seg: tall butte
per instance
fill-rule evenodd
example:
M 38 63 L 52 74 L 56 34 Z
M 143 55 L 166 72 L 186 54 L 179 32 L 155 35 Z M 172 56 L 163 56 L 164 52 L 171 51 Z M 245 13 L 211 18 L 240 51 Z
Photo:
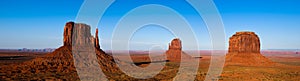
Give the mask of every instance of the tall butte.
M 47 80 L 52 77 L 53 78 L 61 80 L 71 80 L 71 81 L 79 79 L 76 68 L 81 67 L 92 67 L 101 68 L 102 70 L 105 74 L 110 73 L 118 73 L 120 72 L 112 56 L 105 54 L 105 52 L 100 49 L 98 34 L 97 29 L 96 32 L 96 37 L 92 37 L 90 30 L 90 26 L 82 23 L 67 22 L 64 28 L 63 38 L 64 36 L 63 42 L 63 46 L 60 47 L 53 52 L 48 54 L 43 57 L 39 57 L 29 61 L 27 61 L 21 64 L 16 64 L 4 66 L 0 68 L 0 73 L 2 73 L 5 75 L 0 75 L 0 77 L 13 78 L 17 80 Z M 80 50 L 81 48 L 83 49 L 78 52 L 85 52 L 86 50 L 85 46 L 88 46 L 92 48 L 90 49 L 96 49 L 91 53 L 87 55 L 76 55 L 76 52 L 72 52 L 78 47 L 75 46 L 79 46 Z M 74 55 L 76 58 L 76 56 L 80 57 L 84 61 L 89 61 L 90 58 L 96 58 L 96 61 L 93 61 L 93 63 L 73 63 L 79 60 L 78 59 L 74 59 Z M 84 77 L 86 78 L 79 78 L 84 80 L 86 79 L 90 79 L 91 74 Z M 92 71 L 83 71 L 86 72 L 97 71 L 92 69 L 90 70 Z M 93 65 L 96 63 L 100 64 L 98 65 L 100 66 Z M 77 65 L 76 67 L 75 69 L 75 65 Z M 91 57 L 94 56 L 96 57 Z M 18 72 L 20 73 L 15 73 Z M 38 74 L 39 76 L 36 75 Z M 110 77 L 112 76 L 107 76 Z
M 267 66 L 272 65 L 275 63 L 264 57 L 260 52 L 260 40 L 258 36 L 253 32 L 248 31 L 245 31 L 241 32 L 236 32 L 231 38 L 230 36 L 229 45 L 228 53 L 226 56 L 226 61 L 225 65 L 236 65 L 253 66 Z
M 72 46 L 73 44 L 73 46 L 77 45 L 75 46 L 86 45 L 91 45 L 95 47 L 95 49 L 101 51 L 103 54 L 104 52 L 100 47 L 98 33 L 98 28 L 96 28 L 95 37 L 92 36 L 90 30 L 91 30 L 89 25 L 88 25 L 81 23 L 67 22 L 64 28 L 64 32 L 63 36 L 64 38 L 63 40 L 64 46 Z
M 171 61 L 172 62 L 180 62 L 182 57 L 183 60 L 184 59 L 188 59 L 192 58 L 191 56 L 187 54 L 182 51 L 182 44 L 180 39 L 178 38 L 176 38 L 172 40 L 170 44 L 169 42 L 169 48 L 166 52 L 167 60 Z

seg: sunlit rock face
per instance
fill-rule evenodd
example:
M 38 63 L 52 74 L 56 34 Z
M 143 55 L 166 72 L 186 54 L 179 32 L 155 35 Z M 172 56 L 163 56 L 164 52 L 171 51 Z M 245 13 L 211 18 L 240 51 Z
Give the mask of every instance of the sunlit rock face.
M 98 28 L 96 28 L 95 39 L 95 46 L 96 48 L 100 48 L 99 40 L 98 33 Z
M 274 65 L 275 63 L 271 61 L 267 58 L 263 56 L 260 52 L 260 40 L 258 36 L 253 32 L 245 31 L 241 32 L 236 32 L 231 38 L 230 36 L 229 44 L 228 53 L 226 56 L 226 65 L 236 65 L 253 66 L 265 66 Z
M 64 46 L 71 46 L 72 44 L 72 35 L 74 24 L 74 22 L 67 22 L 64 28 L 64 32 L 63 37 L 64 38 L 63 41 Z
M 179 38 L 176 38 L 172 40 L 170 44 L 169 42 L 169 50 L 165 53 L 167 54 L 167 58 L 169 61 L 173 61 L 173 62 L 177 61 L 181 61 L 182 48 L 181 41 Z
M 234 34 L 231 38 L 230 36 L 229 47 L 229 51 L 227 52 L 232 53 L 259 53 L 260 51 L 260 40 L 258 36 L 253 32 L 236 32 L 236 34 Z
M 178 38 L 176 38 L 172 40 L 170 44 L 169 42 L 169 48 L 166 52 L 167 60 L 171 61 L 172 62 L 179 62 L 187 60 L 190 60 L 192 57 L 191 56 L 187 54 L 182 51 L 182 44 L 180 39 Z
M 89 74 L 88 77 L 82 77 L 79 79 L 78 72 L 84 72 L 81 74 L 88 74 L 92 72 L 99 74 L 98 70 L 93 68 L 101 68 L 102 72 L 107 74 L 112 73 L 121 73 L 116 64 L 121 61 L 114 61 L 114 58 L 106 53 L 100 49 L 99 41 L 95 40 L 99 38 L 98 36 L 94 37 L 91 35 L 91 28 L 89 25 L 81 23 L 67 22 L 64 28 L 63 39 L 64 44 L 53 52 L 46 55 L 42 57 L 38 57 L 29 61 L 24 62 L 20 64 L 4 66 L 0 68 L 0 73 L 4 74 L 0 76 L 0 77 L 13 78 L 16 80 L 26 80 L 24 81 L 31 80 L 47 80 L 53 78 L 55 74 L 64 77 L 54 77 L 59 80 L 68 80 L 72 81 L 76 80 L 92 80 Z M 107 77 L 115 77 L 109 75 Z M 96 34 L 98 33 L 96 29 Z
M 182 48 L 181 41 L 179 38 L 174 38 L 176 39 L 173 39 L 169 45 L 169 50 L 180 50 L 181 52 Z
M 64 38 L 63 43 L 64 41 L 64 46 L 80 45 L 88 45 L 94 42 L 94 37 L 91 35 L 90 28 L 91 30 L 90 26 L 85 24 L 81 23 L 67 22 L 69 23 L 66 23 L 64 30 L 64 36 L 63 36 Z

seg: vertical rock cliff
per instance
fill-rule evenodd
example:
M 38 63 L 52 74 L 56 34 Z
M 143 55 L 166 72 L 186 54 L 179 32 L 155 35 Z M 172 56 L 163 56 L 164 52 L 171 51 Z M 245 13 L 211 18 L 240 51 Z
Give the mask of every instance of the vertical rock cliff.
M 233 52 L 240 53 L 260 53 L 260 40 L 258 36 L 253 32 L 238 32 L 235 34 L 231 37 L 230 36 L 229 45 L 229 51 L 227 52 L 231 53 L 235 53 Z
M 84 45 L 90 45 L 92 44 L 96 49 L 100 49 L 98 33 L 98 27 L 96 30 L 95 37 L 92 36 L 90 30 L 91 30 L 90 26 L 82 23 L 67 22 L 64 28 L 64 36 L 63 34 L 64 41 L 63 39 L 64 46 L 68 46 L 77 45 L 77 46 Z
M 71 80 L 71 81 L 75 80 L 79 80 L 78 73 L 77 75 L 78 69 L 76 68 L 81 67 L 92 67 L 101 68 L 102 72 L 106 73 L 107 74 L 121 73 L 116 64 L 116 63 L 111 55 L 105 54 L 105 52 L 100 49 L 100 47 L 97 34 L 99 33 L 96 29 L 96 38 L 91 35 L 91 30 L 90 26 L 82 23 L 67 22 L 64 28 L 63 39 L 63 46 L 60 47 L 53 52 L 48 54 L 43 57 L 36 58 L 32 60 L 16 65 L 12 65 L 4 66 L 0 68 L 0 73 L 4 74 L 5 76 L 0 75 L 0 77 L 13 78 L 16 80 Z M 87 80 L 85 79 L 91 80 L 91 75 L 85 75 L 85 77 L 79 79 Z M 95 74 L 95 70 L 91 69 L 90 71 L 81 70 L 87 73 L 93 71 Z M 90 52 L 88 53 L 83 53 L 88 55 L 79 55 L 83 52 Z M 81 59 L 74 59 L 75 55 Z M 96 58 L 96 62 L 95 60 L 90 61 L 91 58 Z M 92 49 L 96 49 L 91 52 L 89 51 Z M 87 61 L 84 63 L 80 62 L 82 61 Z M 99 65 L 98 66 L 94 65 L 98 63 Z M 79 53 L 75 52 L 77 49 Z M 113 77 L 108 75 L 107 77 Z M 76 61 L 78 63 L 73 63 Z M 93 62 L 91 63 L 88 62 Z M 74 66 L 77 65 L 76 67 Z
M 228 53 L 226 56 L 226 65 L 237 65 L 254 66 L 264 66 L 273 65 L 274 63 L 265 57 L 260 53 L 260 40 L 258 36 L 253 32 L 250 32 L 246 31 L 244 32 L 236 32 L 231 38 L 230 36 L 229 44 Z
M 64 28 L 63 41 L 64 46 L 71 46 L 72 44 L 72 35 L 74 24 L 74 22 L 67 22 Z
M 192 57 L 186 54 L 182 51 L 182 47 L 181 40 L 178 38 L 176 38 L 172 40 L 170 44 L 169 42 L 169 48 L 166 52 L 167 60 L 171 61 L 172 62 L 180 62 L 182 57 L 183 60 L 184 59 L 188 59 L 192 58 Z
M 100 49 L 99 39 L 98 34 L 98 28 L 96 28 L 95 37 L 95 47 Z

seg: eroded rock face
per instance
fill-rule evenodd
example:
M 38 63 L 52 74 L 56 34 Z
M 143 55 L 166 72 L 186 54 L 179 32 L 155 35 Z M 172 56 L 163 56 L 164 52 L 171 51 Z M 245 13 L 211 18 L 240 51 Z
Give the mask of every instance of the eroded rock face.
M 88 46 L 86 45 L 91 46 L 89 45 L 94 46 L 94 39 L 95 39 L 91 34 L 91 30 L 90 26 L 85 24 L 79 23 L 75 23 L 73 28 L 72 37 L 72 44 L 76 46 Z
M 191 56 L 187 54 L 182 51 L 182 47 L 181 40 L 178 38 L 176 38 L 172 40 L 170 44 L 169 42 L 169 48 L 166 53 L 167 59 L 168 60 L 172 62 L 177 62 L 184 61 L 180 59 L 188 60 L 192 58 Z
M 276 64 L 270 60 L 262 55 L 260 52 L 260 41 L 258 36 L 253 32 L 238 32 L 232 36 L 229 41 L 229 46 L 228 53 L 226 56 L 226 65 L 235 65 L 252 66 L 270 66 Z
M 182 50 L 181 40 L 178 38 L 176 38 L 172 40 L 170 44 L 169 42 L 169 50 Z
M 72 44 L 75 45 L 86 45 L 91 43 L 94 42 L 94 36 L 93 38 L 90 32 L 90 26 L 82 23 L 67 22 L 64 28 L 64 32 L 63 39 L 64 37 L 63 43 L 64 41 L 64 46 L 72 46 Z
M 260 51 L 260 40 L 258 36 L 253 32 L 236 32 L 236 34 L 234 34 L 231 38 L 230 36 L 229 47 L 229 51 L 227 52 L 232 53 L 259 53 Z
M 48 54 L 43 57 L 39 57 L 25 62 L 21 64 L 17 64 L 4 66 L 0 68 L 0 73 L 4 74 L 0 76 L 1 77 L 9 78 L 13 78 L 16 80 L 48 80 L 48 78 L 51 78 L 65 80 L 79 80 L 79 79 L 76 68 L 88 67 L 92 67 L 101 68 L 101 70 L 105 73 L 121 73 L 116 64 L 120 61 L 115 62 L 112 56 L 105 54 L 105 52 L 100 49 L 100 47 L 94 50 L 95 46 L 100 46 L 98 45 L 94 45 L 97 43 L 94 43 L 96 39 L 92 36 L 90 31 L 90 26 L 85 24 L 80 23 L 68 22 L 65 26 L 63 35 L 64 39 L 63 41 L 64 45 L 57 49 L 53 52 Z M 84 68 L 83 72 L 94 72 L 97 71 L 92 69 L 87 69 L 87 71 Z M 84 80 L 92 77 L 87 77 L 89 78 L 80 78 L 80 80 Z M 74 59 L 74 57 L 80 57 L 80 59 Z M 96 30 L 96 37 L 98 40 L 97 33 L 98 33 Z M 92 58 L 96 58 L 96 60 L 90 59 Z M 58 77 L 54 76 L 52 75 L 59 75 Z M 98 62 L 99 66 L 96 65 Z M 114 77 L 112 76 L 107 76 L 110 77 Z
M 98 28 L 96 28 L 95 37 L 95 46 L 96 48 L 100 48 L 99 40 L 98 33 Z
M 74 22 L 67 22 L 64 28 L 64 33 L 63 37 L 64 39 L 63 40 L 64 46 L 71 46 L 72 44 L 72 35 L 74 24 Z
M 181 41 L 179 38 L 176 38 L 172 40 L 170 44 L 169 42 L 169 50 L 167 52 L 167 59 L 170 61 L 180 61 L 182 52 L 182 48 Z
M 100 49 L 98 33 L 98 27 L 96 30 L 95 37 L 92 36 L 90 31 L 91 29 L 92 28 L 88 25 L 81 23 L 67 22 L 64 29 L 64 33 L 63 37 L 64 37 L 63 43 L 64 41 L 64 46 L 70 46 L 74 45 L 79 46 L 84 46 L 91 45 L 96 47 L 94 48 Z

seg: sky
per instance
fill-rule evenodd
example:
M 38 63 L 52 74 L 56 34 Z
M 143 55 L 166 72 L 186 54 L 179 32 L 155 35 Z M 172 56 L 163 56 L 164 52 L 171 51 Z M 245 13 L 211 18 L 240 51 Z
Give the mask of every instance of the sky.
M 0 35 L 0 49 L 38 48 L 59 48 L 62 44 L 63 36 L 63 28 L 66 22 L 75 20 L 81 6 L 84 1 L 82 0 L 1 0 L 0 5 L 0 20 L 1 26 Z M 286 1 L 278 0 L 213 0 L 221 16 L 224 25 L 226 40 L 226 45 L 228 45 L 228 40 L 235 32 L 242 31 L 254 31 L 260 38 L 262 49 L 300 49 L 300 4 L 300 0 L 284 0 Z M 116 25 L 126 14 L 130 23 L 124 24 L 129 27 L 134 22 L 146 22 L 148 17 L 153 17 L 162 18 L 165 24 L 177 24 L 176 14 L 180 13 L 180 17 L 187 21 L 193 31 L 194 35 L 183 33 L 187 36 L 194 36 L 197 40 L 197 44 L 189 42 L 189 40 L 181 39 L 185 50 L 192 49 L 188 46 L 198 45 L 200 50 L 211 49 L 211 40 L 206 26 L 201 17 L 188 3 L 183 0 L 174 0 L 170 1 L 164 0 L 131 0 L 131 2 L 118 0 L 109 7 L 96 27 L 92 27 L 93 34 L 97 26 L 99 29 L 101 47 L 105 50 L 111 50 L 110 45 L 114 31 L 117 28 Z M 158 25 L 147 25 L 134 32 L 134 34 L 130 39 L 130 49 L 137 50 L 146 50 L 156 45 L 161 46 L 162 49 L 167 49 L 168 43 L 174 38 L 178 37 L 173 32 Z M 185 28 L 185 25 L 178 25 L 179 28 Z M 150 6 L 147 4 L 158 4 L 158 6 Z M 119 42 L 124 40 L 115 40 Z M 121 31 L 121 33 L 125 33 L 125 31 Z M 130 12 L 136 12 L 134 13 L 128 13 Z

